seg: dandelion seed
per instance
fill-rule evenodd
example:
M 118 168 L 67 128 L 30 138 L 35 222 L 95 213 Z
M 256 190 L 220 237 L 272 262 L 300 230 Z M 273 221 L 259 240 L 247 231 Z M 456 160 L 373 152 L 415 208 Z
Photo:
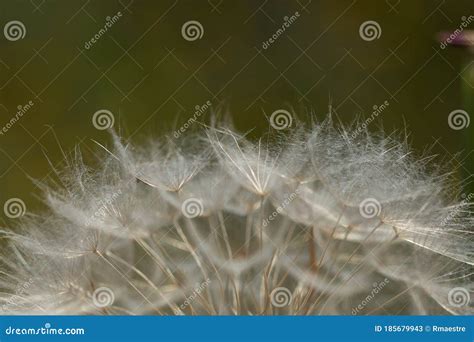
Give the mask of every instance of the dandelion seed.
M 49 210 L 35 215 L 24 215 L 13 229 L 0 230 L 9 245 L 1 254 L 0 307 L 3 314 L 52 314 L 265 315 L 280 314 L 303 315 L 334 314 L 473 314 L 474 255 L 472 203 L 447 197 L 455 189 L 449 173 L 433 172 L 430 156 L 415 157 L 403 137 L 361 131 L 360 126 L 338 127 L 329 119 L 306 129 L 297 121 L 288 130 L 273 132 L 253 142 L 228 128 L 211 128 L 176 139 L 152 140 L 139 148 L 125 143 L 113 134 L 114 146 L 96 171 L 86 168 L 78 153 L 65 171 L 58 172 L 59 184 L 42 185 Z M 113 298 L 104 305 L 94 305 L 94 295 L 99 289 L 113 289 Z M 289 300 L 275 306 L 276 289 L 284 289 Z M 190 213 L 182 210 L 192 199 L 197 210 Z M 369 199 L 375 206 L 368 211 L 363 206 Z

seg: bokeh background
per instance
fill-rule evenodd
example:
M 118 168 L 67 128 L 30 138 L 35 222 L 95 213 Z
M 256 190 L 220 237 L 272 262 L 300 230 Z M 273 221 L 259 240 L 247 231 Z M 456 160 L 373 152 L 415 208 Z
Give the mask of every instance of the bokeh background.
M 87 156 L 93 156 L 98 147 L 94 140 L 106 146 L 111 144 L 107 130 L 98 130 L 93 123 L 93 114 L 100 110 L 107 110 L 113 115 L 114 125 L 126 137 L 139 141 L 148 136 L 168 133 L 191 118 L 196 108 L 209 101 L 213 105 L 198 120 L 206 121 L 212 110 L 227 110 L 233 118 L 237 128 L 257 134 L 268 128 L 268 118 L 273 111 L 283 108 L 294 113 L 314 112 L 317 117 L 324 118 L 330 104 L 333 112 L 345 123 L 358 116 L 370 117 L 374 107 L 389 103 L 368 129 L 375 129 L 382 124 L 388 130 L 408 130 L 414 149 L 421 151 L 426 148 L 452 162 L 460 180 L 464 180 L 467 188 L 474 169 L 472 136 L 474 123 L 460 130 L 450 128 L 447 115 L 455 110 L 464 110 L 471 118 L 473 113 L 474 83 L 473 53 L 466 48 L 442 48 L 436 38 L 439 31 L 454 32 L 474 14 L 474 3 L 470 0 L 430 1 L 373 0 L 369 1 L 250 0 L 1 0 L 0 8 L 0 128 L 5 127 L 22 107 L 31 102 L 32 106 L 0 136 L 0 205 L 12 198 L 22 198 L 29 212 L 41 207 L 40 191 L 31 179 L 44 180 L 51 175 L 52 165 L 61 165 L 64 159 L 61 149 L 68 155 L 77 147 Z M 359 29 L 367 21 L 377 22 L 375 38 L 363 39 Z M 191 20 L 199 22 L 197 39 L 183 36 L 182 26 Z M 13 21 L 20 22 L 20 38 L 8 39 L 4 28 Z M 297 18 L 270 46 L 263 46 L 297 11 Z M 0 223 L 7 224 L 9 219 L 0 210 Z M 474 29 L 474 20 L 463 29 Z

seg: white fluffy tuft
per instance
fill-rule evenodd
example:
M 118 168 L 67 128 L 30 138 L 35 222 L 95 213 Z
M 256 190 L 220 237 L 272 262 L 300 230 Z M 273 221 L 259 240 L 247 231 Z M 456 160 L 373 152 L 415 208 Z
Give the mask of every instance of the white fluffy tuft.
M 286 314 L 473 314 L 473 227 L 472 202 L 453 200 L 454 188 L 450 174 L 442 174 L 428 157 L 415 158 L 405 140 L 395 137 L 369 133 L 356 128 L 338 128 L 329 119 L 308 129 L 301 126 L 285 133 L 273 132 L 253 142 L 227 128 L 207 128 L 177 139 L 153 140 L 140 148 L 125 145 L 113 134 L 114 150 L 104 161 L 99 171 L 89 170 L 78 156 L 59 176 L 61 183 L 44 188 L 49 211 L 24 219 L 19 226 L 1 233 L 10 243 L 0 259 L 3 269 L 0 273 L 0 312 L 7 314 L 156 314 L 255 315 Z M 105 291 L 99 299 L 98 291 Z

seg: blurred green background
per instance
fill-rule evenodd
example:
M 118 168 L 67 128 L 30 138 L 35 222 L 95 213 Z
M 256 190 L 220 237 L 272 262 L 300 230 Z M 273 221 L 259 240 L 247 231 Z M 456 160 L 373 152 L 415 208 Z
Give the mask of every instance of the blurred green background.
M 7 32 L 0 36 L 0 130 L 16 115 L 18 108 L 32 101 L 33 105 L 0 137 L 0 204 L 13 197 L 23 199 L 29 211 L 38 208 L 40 191 L 29 178 L 44 180 L 52 171 L 47 158 L 55 165 L 63 160 L 60 147 L 69 152 L 77 145 L 87 154 L 93 154 L 97 147 L 92 139 L 107 145 L 110 141 L 107 132 L 94 127 L 92 119 L 96 111 L 104 109 L 112 112 L 115 128 L 134 139 L 170 132 L 192 117 L 196 106 L 210 101 L 214 109 L 221 108 L 230 111 L 238 129 L 260 131 L 268 129 L 268 115 L 280 108 L 301 112 L 314 111 L 321 119 L 327 112 L 329 103 L 342 121 L 349 122 L 358 115 L 369 117 L 375 107 L 388 101 L 389 105 L 370 126 L 375 130 L 380 123 L 389 130 L 408 128 L 414 147 L 420 151 L 432 145 L 432 152 L 452 161 L 459 171 L 459 178 L 468 180 L 474 170 L 472 136 L 474 123 L 462 130 L 452 130 L 448 124 L 448 114 L 459 109 L 473 115 L 474 70 L 472 53 L 462 48 L 441 48 L 435 37 L 439 31 L 453 32 L 474 13 L 474 1 L 383 1 L 314 1 L 156 0 L 11 0 L 0 2 L 0 24 L 3 29 L 12 21 L 20 21 L 20 39 L 7 39 Z M 183 39 L 182 26 L 191 19 L 200 23 L 202 36 L 195 40 Z M 358 29 L 367 21 L 375 21 L 380 27 L 374 40 L 363 40 Z M 267 49 L 262 45 L 290 20 L 291 24 Z M 465 29 L 474 29 L 474 22 L 470 22 Z M 0 223 L 9 219 L 0 214 Z M 205 121 L 209 110 L 199 119 Z M 294 20 L 290 19 L 296 12 L 300 15 Z M 100 36 L 91 44 L 94 35 Z

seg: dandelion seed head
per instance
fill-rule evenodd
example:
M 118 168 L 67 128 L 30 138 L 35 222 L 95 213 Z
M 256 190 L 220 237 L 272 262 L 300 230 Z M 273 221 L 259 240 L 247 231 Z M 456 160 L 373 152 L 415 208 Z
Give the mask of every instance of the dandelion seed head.
M 112 133 L 113 147 L 104 147 L 106 155 L 97 168 L 87 168 L 77 150 L 63 171 L 56 171 L 58 181 L 41 185 L 48 210 L 23 217 L 15 227 L 0 230 L 9 245 L 1 254 L 0 307 L 5 314 L 53 314 L 264 315 L 281 314 L 304 315 L 333 314 L 473 314 L 473 220 L 472 203 L 454 199 L 455 187 L 451 174 L 435 164 L 429 155 L 416 155 L 403 135 L 362 132 L 356 124 L 345 127 L 336 125 L 329 118 L 308 128 L 297 122 L 285 131 L 275 131 L 253 140 L 217 123 L 174 139 L 153 139 L 138 147 Z M 189 203 L 193 203 L 192 212 L 184 210 Z

